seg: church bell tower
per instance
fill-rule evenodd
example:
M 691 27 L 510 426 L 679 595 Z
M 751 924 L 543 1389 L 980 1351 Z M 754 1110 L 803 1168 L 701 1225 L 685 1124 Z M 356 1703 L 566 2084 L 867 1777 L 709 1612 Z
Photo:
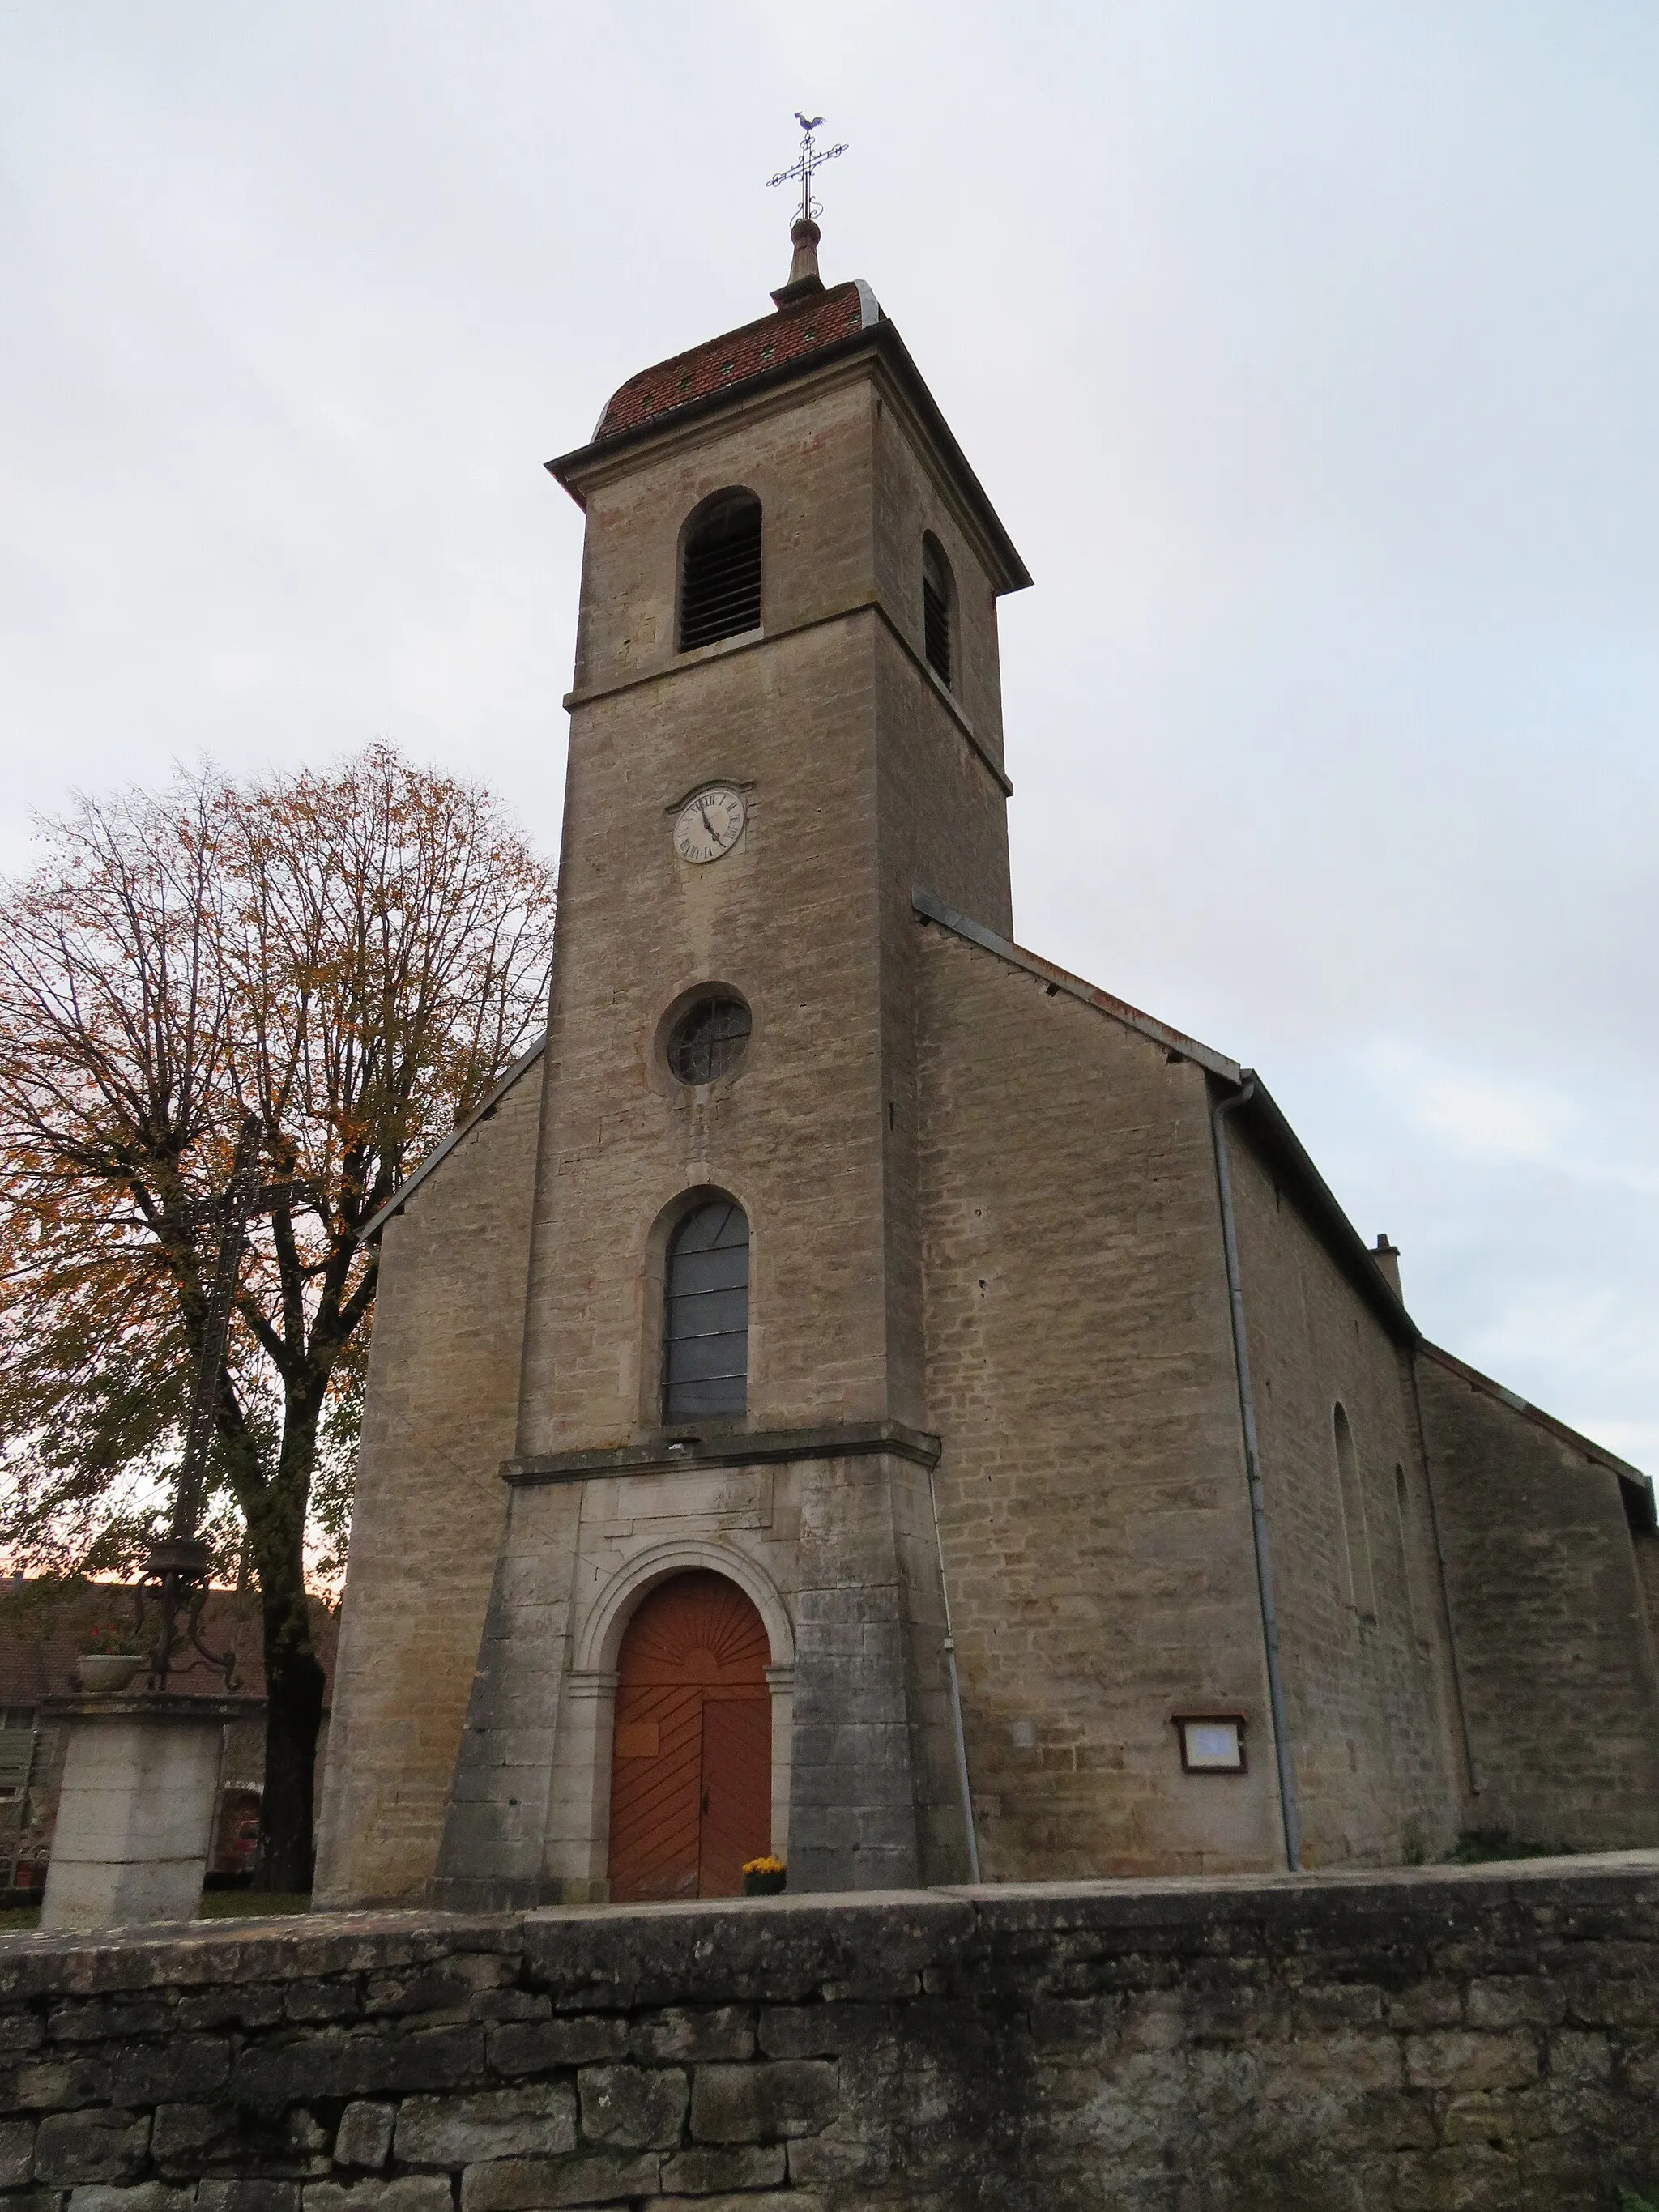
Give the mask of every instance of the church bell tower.
M 882 1887 L 963 1877 L 968 1848 L 952 1732 L 923 1370 L 915 1024 L 915 884 L 1005 933 L 1010 901 L 995 600 L 1030 580 L 892 325 L 863 282 L 822 283 L 817 224 L 803 215 L 773 313 L 635 375 L 611 398 L 591 441 L 548 465 L 586 518 L 554 966 L 510 1510 L 437 1873 L 444 1902 L 519 1904 L 618 1894 L 612 1826 L 666 1723 L 626 1717 L 629 1625 L 650 1593 L 688 1574 L 728 1577 L 764 1624 L 770 1827 L 748 1839 L 788 1857 L 791 1889 Z M 685 1892 L 689 1875 L 653 1874 L 652 1839 L 634 1837 L 635 1894 Z

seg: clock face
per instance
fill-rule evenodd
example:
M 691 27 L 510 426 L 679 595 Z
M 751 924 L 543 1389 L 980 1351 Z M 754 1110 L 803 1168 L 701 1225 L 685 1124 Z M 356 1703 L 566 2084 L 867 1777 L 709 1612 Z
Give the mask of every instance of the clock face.
M 745 803 L 741 792 L 723 785 L 710 785 L 695 794 L 681 809 L 675 822 L 674 842 L 676 850 L 688 863 L 701 864 L 715 860 L 731 850 L 743 832 L 745 818 Z

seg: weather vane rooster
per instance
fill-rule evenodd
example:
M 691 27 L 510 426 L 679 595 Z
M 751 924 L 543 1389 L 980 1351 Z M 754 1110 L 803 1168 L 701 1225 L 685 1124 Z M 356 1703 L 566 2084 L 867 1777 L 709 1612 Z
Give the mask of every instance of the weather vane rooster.
M 848 149 L 843 142 L 823 151 L 817 149 L 814 134 L 822 128 L 825 119 L 823 116 L 808 118 L 802 111 L 796 111 L 796 118 L 804 132 L 800 154 L 795 163 L 769 179 L 769 188 L 800 179 L 801 200 L 797 220 L 811 222 L 822 211 L 820 204 L 812 197 L 811 182 L 815 169 Z

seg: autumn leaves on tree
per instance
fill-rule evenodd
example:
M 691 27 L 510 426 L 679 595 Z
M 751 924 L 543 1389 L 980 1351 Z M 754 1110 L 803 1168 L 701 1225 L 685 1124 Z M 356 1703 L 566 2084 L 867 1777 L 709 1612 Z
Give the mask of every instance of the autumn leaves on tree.
M 53 1572 L 131 1572 L 167 1514 L 236 1136 L 248 1112 L 258 1120 L 261 1178 L 220 1378 L 207 1528 L 227 1572 L 244 1560 L 260 1590 L 269 1704 L 259 1881 L 272 1888 L 308 1886 L 313 1771 L 324 1680 L 310 1638 L 306 1579 L 339 1564 L 378 1261 L 358 1236 L 416 1160 L 477 1104 L 542 1026 L 553 927 L 552 877 L 477 788 L 412 768 L 380 746 L 341 769 L 239 785 L 207 771 L 160 794 L 129 793 L 45 826 L 43 865 L 0 896 L 0 1462 L 9 1565 Z

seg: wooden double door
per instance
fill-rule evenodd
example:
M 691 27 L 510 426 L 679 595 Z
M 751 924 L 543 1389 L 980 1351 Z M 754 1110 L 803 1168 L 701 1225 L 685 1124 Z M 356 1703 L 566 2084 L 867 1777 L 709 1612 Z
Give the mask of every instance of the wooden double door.
M 611 1808 L 610 1885 L 613 1901 L 738 1894 L 744 1863 L 769 1851 L 771 1822 L 771 1714 L 765 1671 L 771 1654 L 765 1627 L 755 1606 L 737 1585 L 713 1571 L 695 1571 L 674 1577 L 647 1595 L 629 1625 L 619 1655 Z

